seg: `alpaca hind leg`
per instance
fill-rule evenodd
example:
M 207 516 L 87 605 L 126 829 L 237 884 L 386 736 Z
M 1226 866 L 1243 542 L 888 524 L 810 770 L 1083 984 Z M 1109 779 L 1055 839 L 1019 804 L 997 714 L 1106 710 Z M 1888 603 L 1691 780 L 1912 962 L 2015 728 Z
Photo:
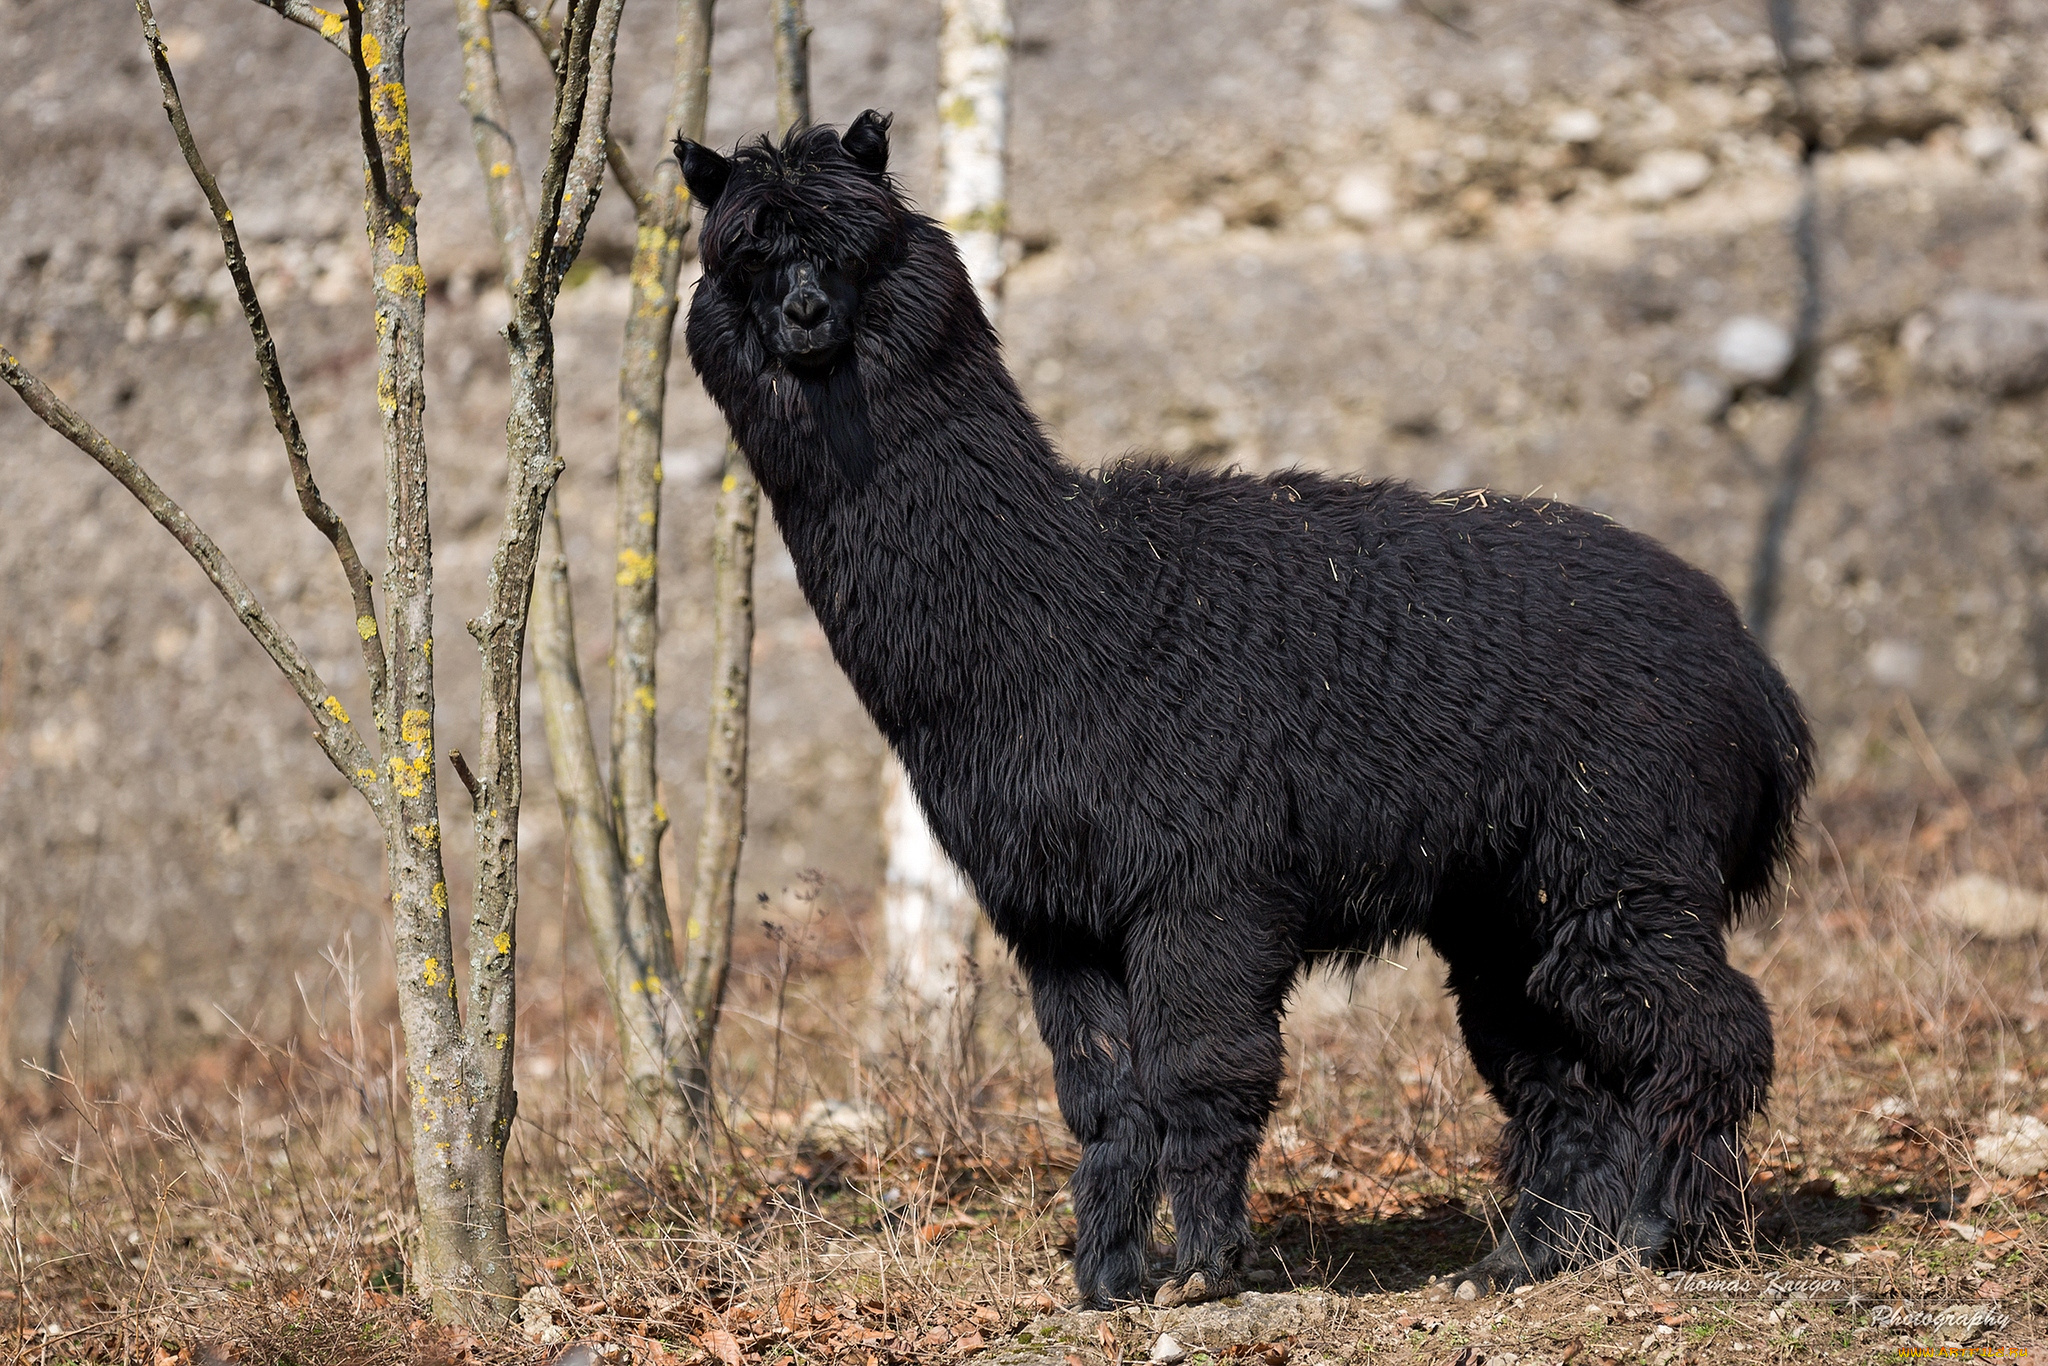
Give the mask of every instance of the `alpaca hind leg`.
M 1573 1072 L 1573 1098 L 1581 1114 L 1594 1119 L 1591 1159 L 1559 1203 L 1582 1219 L 1584 1236 L 1576 1248 L 1561 1248 L 1567 1267 L 1622 1254 L 1650 1263 L 1680 1253 L 1716 1232 L 1741 1202 L 1740 1129 L 1761 1103 L 1772 1068 L 1768 1014 L 1752 982 L 1726 964 L 1713 897 L 1647 879 L 1556 927 L 1528 977 L 1529 1000 L 1561 1024 L 1583 1061 Z
M 1114 1303 L 1142 1299 L 1146 1292 L 1146 1253 L 1158 1205 L 1159 1133 L 1138 1092 L 1133 1072 L 1126 992 L 1119 974 L 1099 964 L 1026 964 L 1040 1033 L 1053 1057 L 1056 1091 L 1064 1120 L 1082 1146 L 1082 1158 L 1068 1185 L 1078 1221 L 1074 1271 L 1078 1295 L 1085 1308 L 1103 1309 Z
M 1170 1281 L 1160 1289 L 1153 1303 L 1168 1307 L 1236 1294 L 1250 1240 L 1246 1200 L 1247 1175 L 1278 1093 L 1283 1064 L 1279 1013 L 1292 966 L 1267 953 L 1225 952 L 1205 935 L 1143 937 L 1129 946 L 1138 1065 L 1143 1089 L 1163 1135 L 1162 1166 L 1175 1224 L 1175 1262 Z
M 1700 935 L 1688 940 L 1664 940 L 1657 965 L 1670 985 L 1662 1004 L 1669 1020 L 1660 1032 L 1652 1072 L 1633 1098 L 1636 1128 L 1647 1138 L 1621 1240 L 1647 1262 L 1660 1259 L 1688 1261 L 1724 1248 L 1742 1237 L 1748 1169 L 1742 1146 L 1742 1129 L 1763 1104 L 1773 1072 L 1773 1042 L 1768 1009 L 1753 980 L 1727 963 L 1717 936 Z
M 1544 1279 L 1565 1268 L 1607 1254 L 1628 1188 L 1624 1172 L 1633 1144 L 1626 1131 L 1628 1115 L 1619 1097 L 1600 1083 L 1568 1020 L 1530 999 L 1526 985 L 1538 955 L 1534 944 L 1507 930 L 1486 936 L 1431 935 L 1451 965 L 1449 984 L 1457 999 L 1460 1026 L 1476 1067 L 1505 1115 L 1500 1150 L 1502 1175 L 1515 1200 L 1495 1249 L 1449 1280 L 1463 1299 Z

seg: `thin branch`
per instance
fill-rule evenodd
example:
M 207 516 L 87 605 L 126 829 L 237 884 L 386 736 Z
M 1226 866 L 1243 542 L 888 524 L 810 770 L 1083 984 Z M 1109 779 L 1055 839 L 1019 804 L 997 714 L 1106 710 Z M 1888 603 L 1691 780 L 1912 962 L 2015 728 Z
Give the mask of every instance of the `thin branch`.
M 701 820 L 690 911 L 686 922 L 685 1005 L 695 1040 L 689 1098 L 701 1124 L 710 1114 L 710 1065 L 729 971 L 735 907 L 735 878 L 744 840 L 750 719 L 751 661 L 754 624 L 752 586 L 760 489 L 743 454 L 728 442 L 713 534 L 714 590 L 713 683 L 705 771 L 705 808 Z
M 611 794 L 628 922 L 639 952 L 662 978 L 671 994 L 687 990 L 678 976 L 672 919 L 662 877 L 662 841 L 669 824 L 657 774 L 658 739 L 659 551 L 661 508 L 661 457 L 680 270 L 690 206 L 675 157 L 665 155 L 654 167 L 651 192 L 639 209 L 619 372 L 611 700 Z M 660 147 L 670 147 L 678 135 L 701 141 L 706 120 L 713 0 L 684 0 L 678 4 L 674 70 Z M 683 1060 L 692 1032 L 680 1027 L 672 1033 L 672 1055 Z
M 1471 29 L 1460 23 L 1449 15 L 1439 10 L 1424 0 L 1413 0 L 1415 7 L 1428 18 L 1459 37 L 1469 42 L 1477 41 L 1478 35 Z
M 289 21 L 316 32 L 331 46 L 345 54 L 349 52 L 349 42 L 346 36 L 347 24 L 342 15 L 318 7 L 305 0 L 255 0 Z
M 599 0 L 581 0 L 571 9 L 566 48 L 566 77 L 558 89 L 555 120 L 541 186 L 540 210 L 535 219 L 513 326 L 532 326 L 542 315 L 559 286 L 557 247 L 570 170 L 581 136 L 585 104 L 589 89 L 589 51 Z
M 372 754 L 337 699 L 291 635 L 270 616 L 215 542 L 136 462 L 29 373 L 6 347 L 0 347 L 0 376 L 39 419 L 101 465 L 149 511 L 198 564 L 245 627 L 283 673 L 317 724 L 316 738 L 336 769 L 383 815 L 386 805 Z
M 298 422 L 230 208 L 197 147 L 149 0 L 136 1 L 162 92 L 164 108 L 188 166 L 206 198 L 220 235 L 226 263 L 251 334 L 259 372 L 275 425 L 283 441 L 301 511 L 333 546 L 347 580 L 355 608 L 355 625 L 371 687 L 373 707 L 381 713 L 389 706 L 387 662 L 379 636 L 371 582 L 344 522 L 323 497 L 311 472 L 307 446 Z
M 548 20 L 549 6 L 544 8 L 511 0 L 497 0 L 496 9 L 511 16 L 532 36 L 560 80 L 561 67 L 561 37 Z M 608 133 L 605 142 L 606 155 L 616 186 L 631 201 L 637 215 L 645 210 L 649 192 L 634 167 L 629 154 L 616 137 Z M 659 144 L 665 148 L 669 142 Z
M 498 73 L 491 9 L 468 0 L 454 0 L 464 68 L 461 101 L 470 116 L 473 147 L 485 179 L 485 193 L 493 231 L 499 247 L 501 269 L 507 291 L 516 295 L 526 265 L 523 250 L 532 233 L 531 216 L 511 124 Z
M 777 73 L 777 117 L 781 130 L 810 126 L 811 112 L 808 55 L 808 43 L 812 30 L 806 21 L 803 0 L 773 0 L 774 54 Z
M 1810 132 L 1801 68 L 1793 53 L 1799 21 L 1794 0 L 1768 0 L 1769 25 L 1792 98 L 1793 121 L 1801 139 L 1801 194 L 1791 240 L 1799 273 L 1800 297 L 1793 338 L 1792 382 L 1802 401 L 1798 423 L 1781 456 L 1756 547 L 1745 615 L 1750 631 L 1767 647 L 1780 603 L 1785 540 L 1810 471 L 1813 448 L 1822 422 L 1824 401 L 1819 387 L 1816 360 L 1824 319 L 1824 278 L 1820 241 L 1821 189 L 1815 163 L 1818 145 Z
M 596 9 L 589 44 L 590 57 L 585 60 L 588 86 L 584 99 L 584 110 L 566 178 L 562 222 L 558 223 L 550 274 L 556 286 L 578 258 L 603 185 L 609 140 L 609 113 L 613 95 L 613 62 L 597 59 L 595 54 L 615 52 L 623 0 L 604 0 Z M 592 109 L 605 111 L 591 118 Z
M 369 68 L 365 60 L 363 41 L 363 13 L 361 0 L 346 0 L 348 52 L 358 85 L 359 121 L 367 171 L 374 193 L 373 204 L 378 206 L 379 216 L 392 205 L 388 181 L 378 136 Z
M 473 805 L 481 801 L 482 795 L 480 786 L 461 751 L 457 749 L 448 751 L 448 758 L 458 777 L 469 794 Z

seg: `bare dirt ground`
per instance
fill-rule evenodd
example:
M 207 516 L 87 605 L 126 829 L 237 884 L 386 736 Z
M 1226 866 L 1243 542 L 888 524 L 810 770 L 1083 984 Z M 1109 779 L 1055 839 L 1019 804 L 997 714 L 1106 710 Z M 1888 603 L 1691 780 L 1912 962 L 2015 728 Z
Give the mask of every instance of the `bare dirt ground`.
M 985 1361 L 1019 1366 L 1146 1362 L 1169 1334 L 1197 1361 L 1604 1363 L 1867 1362 L 1947 1348 L 2018 1358 L 2048 1342 L 2047 949 L 2039 937 L 1996 940 L 1944 920 L 1942 891 L 1960 866 L 2041 875 L 2048 794 L 2026 784 L 1838 798 L 1812 822 L 1801 867 L 1783 902 L 1735 935 L 1734 958 L 1764 985 L 1779 1027 L 1779 1072 L 1770 1113 L 1753 1128 L 1755 1245 L 1690 1275 L 1611 1265 L 1505 1297 L 1462 1303 L 1431 1282 L 1484 1250 L 1499 1216 L 1488 1153 L 1498 1119 L 1465 1061 L 1434 962 L 1412 953 L 1343 981 L 1305 985 L 1290 1021 L 1291 1076 L 1253 1182 L 1258 1253 L 1251 1294 L 1192 1310 L 1068 1313 L 1071 1215 L 1059 1192 L 1075 1154 L 1052 1106 L 1048 1068 L 1013 980 L 995 975 L 980 1075 L 947 1078 L 907 1071 L 888 1049 L 861 1048 L 848 990 L 869 968 L 834 926 L 843 908 L 822 888 L 773 926 L 778 959 L 739 982 L 721 1078 L 727 1118 L 703 1167 L 687 1170 L 622 1147 L 600 1004 L 575 982 L 537 983 L 527 1006 L 561 1043 L 523 1057 L 511 1176 L 523 1296 L 517 1328 L 487 1339 L 429 1327 L 407 1281 L 408 1208 L 388 1035 L 367 1016 L 347 957 L 306 989 L 310 1031 L 290 1048 L 244 1043 L 173 1075 L 65 1081 L 13 1096 L 1 1336 L 31 1361 L 330 1363 L 582 1360 L 640 1363 Z

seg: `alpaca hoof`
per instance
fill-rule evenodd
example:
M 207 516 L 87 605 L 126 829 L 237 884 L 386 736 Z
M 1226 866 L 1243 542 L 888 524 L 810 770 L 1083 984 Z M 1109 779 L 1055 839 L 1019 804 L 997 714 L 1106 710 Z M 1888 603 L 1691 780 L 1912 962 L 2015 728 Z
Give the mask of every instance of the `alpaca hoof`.
M 1180 1307 L 1228 1297 L 1240 1293 L 1241 1288 L 1236 1277 L 1197 1269 L 1178 1281 L 1170 1281 L 1160 1287 L 1153 1299 L 1154 1307 L 1167 1308 Z

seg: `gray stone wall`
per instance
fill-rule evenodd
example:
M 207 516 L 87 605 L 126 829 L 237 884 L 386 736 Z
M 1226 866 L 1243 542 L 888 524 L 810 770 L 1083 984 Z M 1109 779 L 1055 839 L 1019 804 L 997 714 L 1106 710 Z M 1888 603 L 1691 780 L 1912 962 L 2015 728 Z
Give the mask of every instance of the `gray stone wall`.
M 1907 712 L 1955 773 L 1993 773 L 2038 751 L 2048 657 L 2042 413 L 2048 346 L 2042 216 L 2048 7 L 2037 0 L 1802 0 L 1795 102 L 1756 0 L 1319 0 L 1017 0 L 1014 247 L 1005 335 L 1014 369 L 1067 452 L 1086 465 L 1137 447 L 1267 471 L 1291 464 L 1577 500 L 1659 536 L 1745 594 L 1765 505 L 1809 375 L 1825 400 L 1811 468 L 1785 543 L 1786 594 L 1772 642 L 1815 716 L 1830 783 L 1916 778 Z M 233 1026 L 287 1030 L 345 934 L 367 966 L 382 959 L 382 879 L 372 826 L 322 762 L 289 695 L 179 552 L 117 489 L 10 400 L 0 408 L 0 1023 L 9 1060 L 43 1056 L 56 1017 L 70 1050 L 170 1055 Z M 0 7 L 0 337 L 138 455 L 214 532 L 333 677 L 351 678 L 353 645 L 340 577 L 295 508 L 201 204 L 175 154 L 127 6 L 17 0 Z M 350 79 L 331 51 L 248 0 L 166 0 L 160 8 L 199 134 L 246 232 L 325 486 L 367 548 L 380 543 L 373 376 Z M 502 319 L 445 6 L 417 5 L 409 54 L 431 311 L 429 417 L 441 566 L 443 737 L 473 734 L 475 667 L 457 623 L 477 607 L 502 484 Z M 771 536 L 763 553 L 754 818 L 741 895 L 776 897 L 814 867 L 856 918 L 877 876 L 876 736 L 838 675 Z M 563 317 L 566 511 L 592 677 L 606 653 L 610 435 L 629 217 L 606 203 Z M 679 830 L 693 829 L 708 627 L 705 528 L 721 428 L 679 358 L 670 433 L 661 703 L 671 722 L 662 766 Z M 929 185 L 937 5 L 811 0 L 818 109 L 836 122 L 871 104 L 897 111 L 896 164 L 914 194 Z M 753 6 L 722 7 L 711 130 L 728 142 L 773 116 L 765 28 Z M 528 967 L 563 952 L 559 830 L 536 726 L 526 885 Z M 645 158 L 660 114 L 665 6 L 629 6 L 619 126 Z M 1822 290 L 1818 344 L 1786 355 L 1803 291 L 1792 244 L 1802 133 L 1813 140 Z M 528 155 L 538 155 L 544 71 L 509 31 L 505 54 Z

